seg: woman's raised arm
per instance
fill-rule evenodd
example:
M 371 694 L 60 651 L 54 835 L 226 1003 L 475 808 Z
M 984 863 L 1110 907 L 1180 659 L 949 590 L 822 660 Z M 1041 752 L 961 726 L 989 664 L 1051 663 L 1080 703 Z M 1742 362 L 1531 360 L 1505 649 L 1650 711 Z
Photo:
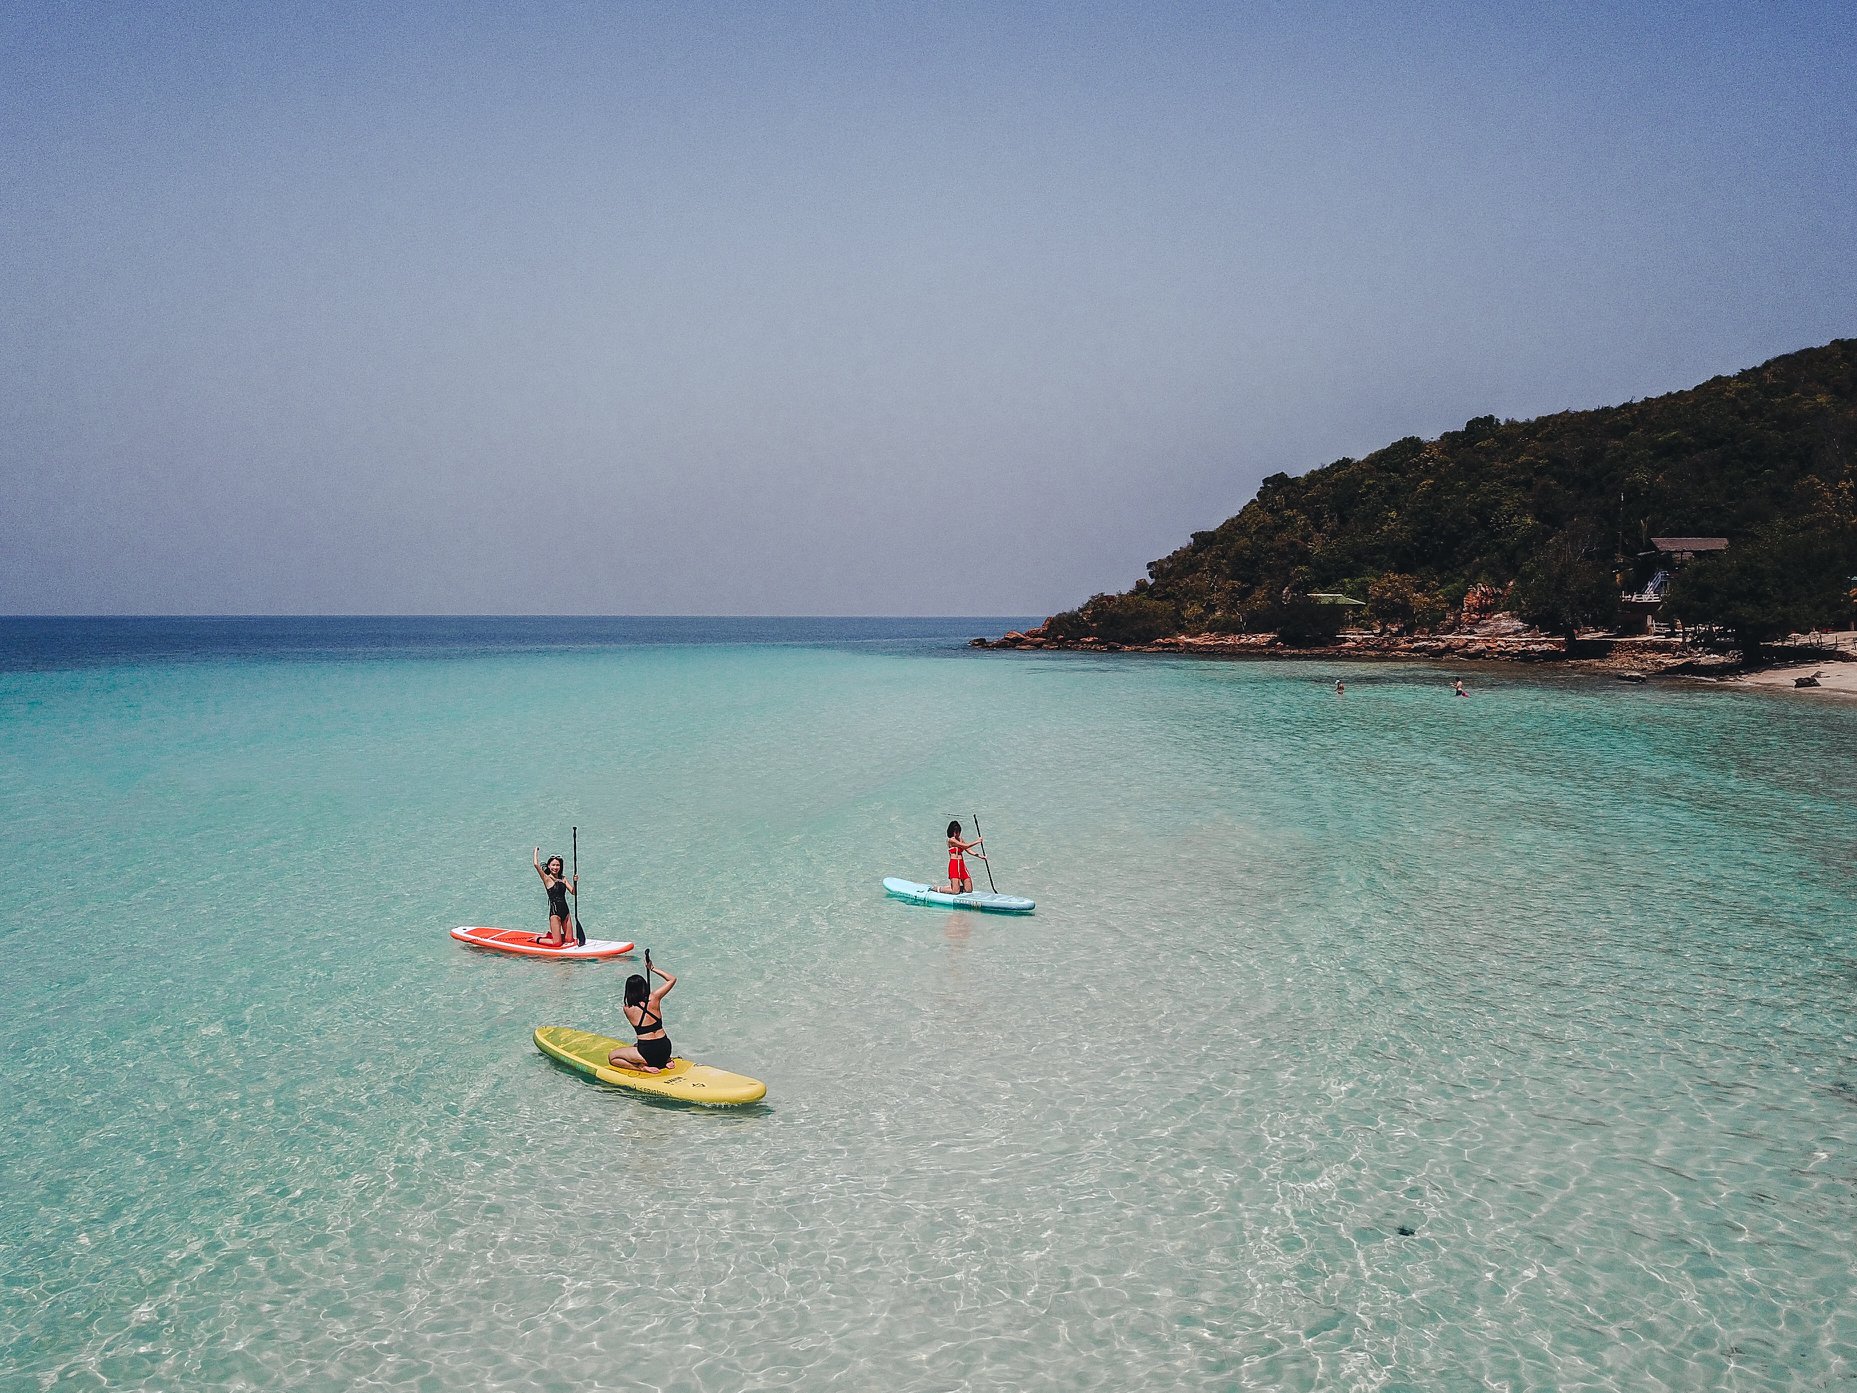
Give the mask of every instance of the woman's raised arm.
M 653 990 L 650 995 L 650 1000 L 654 1006 L 676 985 L 677 977 L 652 964 L 649 970 L 662 979 L 662 985 Z

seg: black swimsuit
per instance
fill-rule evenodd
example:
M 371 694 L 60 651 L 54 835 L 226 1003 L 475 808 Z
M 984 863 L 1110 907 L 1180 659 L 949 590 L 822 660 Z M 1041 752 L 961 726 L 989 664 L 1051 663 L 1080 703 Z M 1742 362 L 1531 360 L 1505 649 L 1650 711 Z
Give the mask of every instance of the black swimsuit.
M 567 890 L 565 881 L 557 877 L 553 886 L 545 887 L 549 900 L 549 913 L 552 918 L 558 918 L 566 922 L 571 922 L 569 909 L 567 903 Z
M 635 1046 L 646 1063 L 655 1068 L 662 1068 L 668 1065 L 672 1058 L 672 1046 L 666 1034 L 653 1039 L 638 1038 Z M 647 1023 L 649 1007 L 640 1005 L 641 1022 L 630 1022 L 637 1034 L 643 1035 L 652 1031 L 663 1031 L 663 1021 L 661 1013 Z

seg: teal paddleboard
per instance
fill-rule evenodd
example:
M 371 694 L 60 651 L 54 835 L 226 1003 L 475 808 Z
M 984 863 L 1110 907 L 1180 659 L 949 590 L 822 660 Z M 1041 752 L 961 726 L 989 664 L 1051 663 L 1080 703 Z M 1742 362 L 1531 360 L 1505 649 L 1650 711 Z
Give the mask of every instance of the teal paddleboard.
M 954 895 L 939 891 L 927 885 L 890 877 L 884 879 L 883 885 L 889 895 L 914 903 L 1001 913 L 1031 913 L 1036 906 L 1033 900 L 1015 896 L 976 892 Z

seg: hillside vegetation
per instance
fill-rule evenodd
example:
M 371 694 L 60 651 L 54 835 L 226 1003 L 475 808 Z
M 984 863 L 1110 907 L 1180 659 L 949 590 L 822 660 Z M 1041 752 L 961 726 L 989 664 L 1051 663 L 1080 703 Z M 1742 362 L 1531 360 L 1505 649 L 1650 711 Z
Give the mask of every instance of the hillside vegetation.
M 1677 576 L 1666 609 L 1692 623 L 1719 623 L 1753 646 L 1792 629 L 1833 622 L 1849 609 L 1857 548 L 1857 339 L 1842 339 L 1655 399 L 1522 421 L 1480 417 L 1434 440 L 1401 439 L 1361 459 L 1344 458 L 1300 476 L 1272 475 L 1239 513 L 1148 567 L 1148 577 L 1123 595 L 1101 595 L 1046 622 L 1051 638 L 1140 642 L 1169 633 L 1269 631 L 1304 640 L 1332 630 L 1346 611 L 1307 597 L 1332 591 L 1370 602 L 1369 617 L 1393 627 L 1430 627 L 1455 617 L 1472 587 L 1488 586 L 1532 622 L 1560 631 L 1612 619 L 1620 589 L 1643 580 L 1652 536 L 1712 535 L 1730 538 L 1729 551 L 1696 561 Z

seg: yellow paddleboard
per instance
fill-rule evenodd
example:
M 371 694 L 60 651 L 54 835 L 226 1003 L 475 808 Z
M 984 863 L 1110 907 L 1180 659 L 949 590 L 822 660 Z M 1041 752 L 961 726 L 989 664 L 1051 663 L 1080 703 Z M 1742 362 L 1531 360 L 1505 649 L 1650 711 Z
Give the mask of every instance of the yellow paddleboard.
M 626 1046 L 628 1042 L 562 1026 L 537 1027 L 533 1039 L 538 1048 L 551 1057 L 599 1081 L 638 1092 L 709 1106 L 730 1106 L 758 1101 L 766 1095 L 765 1083 L 675 1056 L 667 1069 L 654 1074 L 612 1067 L 607 1060 L 613 1050 Z

